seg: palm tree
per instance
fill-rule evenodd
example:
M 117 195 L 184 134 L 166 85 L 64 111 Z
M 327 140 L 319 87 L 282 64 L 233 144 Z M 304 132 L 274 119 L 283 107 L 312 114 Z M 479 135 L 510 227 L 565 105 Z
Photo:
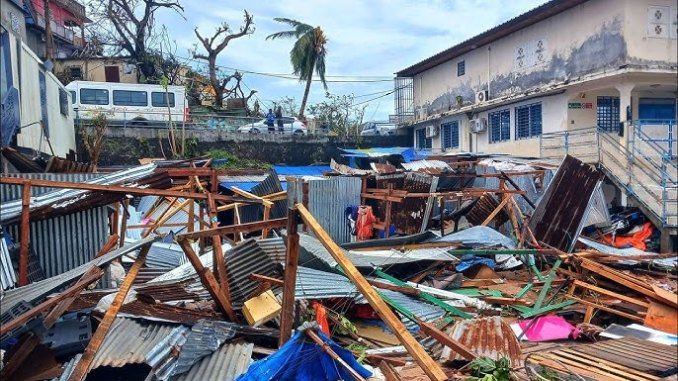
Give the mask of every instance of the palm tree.
M 306 81 L 305 91 L 303 96 L 299 113 L 299 118 L 303 119 L 314 71 L 319 77 L 326 91 L 327 85 L 325 78 L 325 59 L 327 51 L 325 46 L 328 40 L 320 27 L 313 27 L 295 20 L 284 18 L 276 18 L 273 20 L 290 25 L 294 29 L 275 33 L 270 35 L 265 39 L 290 38 L 296 38 L 297 40 L 290 52 L 290 61 L 294 70 L 294 74 L 298 76 L 300 81 Z

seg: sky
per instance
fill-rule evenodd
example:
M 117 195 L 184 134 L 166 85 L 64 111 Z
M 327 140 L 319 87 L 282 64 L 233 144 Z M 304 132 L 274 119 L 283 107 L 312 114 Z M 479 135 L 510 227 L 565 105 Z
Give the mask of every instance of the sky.
M 233 40 L 219 57 L 218 64 L 225 73 L 231 73 L 233 68 L 251 72 L 291 75 L 292 70 L 288 55 L 294 40 L 265 40 L 269 34 L 289 29 L 287 25 L 273 21 L 276 17 L 290 18 L 315 26 L 321 26 L 327 36 L 326 78 L 330 92 L 336 94 L 354 94 L 356 103 L 361 102 L 367 106 L 364 120 L 386 120 L 393 111 L 393 96 L 387 94 L 393 87 L 394 73 L 542 4 L 544 0 L 315 0 L 244 1 L 240 0 L 185 0 L 181 2 L 185 9 L 183 16 L 162 9 L 156 16 L 156 23 L 166 25 L 170 38 L 176 40 L 178 57 L 190 58 L 189 51 L 197 41 L 193 30 L 196 26 L 203 36 L 211 36 L 216 26 L 226 21 L 232 29 L 238 30 L 243 21 L 243 9 L 254 15 L 255 31 L 252 35 Z M 272 107 L 273 102 L 286 96 L 293 97 L 300 103 L 305 84 L 295 80 L 249 73 L 245 73 L 243 80 L 245 88 L 255 89 L 263 110 Z M 309 105 L 323 100 L 326 93 L 318 81 L 313 82 Z M 193 66 L 196 62 L 186 61 Z

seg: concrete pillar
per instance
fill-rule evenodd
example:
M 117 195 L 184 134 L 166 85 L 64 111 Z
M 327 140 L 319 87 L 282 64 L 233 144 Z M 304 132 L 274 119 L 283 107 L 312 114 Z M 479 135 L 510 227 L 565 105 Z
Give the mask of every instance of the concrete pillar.
M 627 110 L 631 111 L 631 94 L 635 84 L 621 83 L 616 86 L 616 88 L 619 92 L 620 106 L 619 105 L 620 115 L 620 122 L 622 123 L 624 130 L 624 136 L 620 143 L 625 147 L 629 147 L 629 143 L 633 129 L 630 120 L 627 120 L 628 113 Z

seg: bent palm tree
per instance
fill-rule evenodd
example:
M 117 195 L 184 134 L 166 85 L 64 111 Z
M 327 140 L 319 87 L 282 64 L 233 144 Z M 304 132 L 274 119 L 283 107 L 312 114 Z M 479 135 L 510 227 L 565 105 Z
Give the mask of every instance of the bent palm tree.
M 303 119 L 314 71 L 319 77 L 326 91 L 327 87 L 325 76 L 325 59 L 327 51 L 325 47 L 327 39 L 321 28 L 302 23 L 298 21 L 285 18 L 276 18 L 273 20 L 293 26 L 293 30 L 283 31 L 269 35 L 266 39 L 289 38 L 296 38 L 297 40 L 290 52 L 290 61 L 292 65 L 294 74 L 298 76 L 300 81 L 306 81 L 306 85 L 299 113 L 299 118 Z

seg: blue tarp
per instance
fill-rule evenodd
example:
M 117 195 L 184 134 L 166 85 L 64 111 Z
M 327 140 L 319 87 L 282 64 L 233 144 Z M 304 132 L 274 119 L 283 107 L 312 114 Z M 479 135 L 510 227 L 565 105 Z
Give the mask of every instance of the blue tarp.
M 333 170 L 329 166 L 273 166 L 273 168 L 279 175 L 286 176 L 322 176 L 324 172 L 329 172 Z
M 377 148 L 357 149 L 347 149 L 339 148 L 343 152 L 342 156 L 356 158 L 374 158 L 395 155 L 401 155 L 406 163 L 414 160 L 424 159 L 428 156 L 421 152 L 417 152 L 414 148 L 400 147 L 375 147 Z
M 259 184 L 259 182 L 231 182 L 225 181 L 227 182 L 222 182 L 221 181 L 220 186 L 226 189 L 230 189 L 232 187 L 237 187 L 242 190 L 249 192 L 253 189 L 252 188 Z M 287 186 L 286 182 L 281 181 L 281 185 L 283 190 L 287 190 Z
M 333 360 L 319 345 L 307 338 L 303 331 L 297 331 L 294 336 L 277 351 L 264 359 L 253 363 L 248 369 L 246 373 L 238 377 L 236 381 L 265 381 L 269 380 L 288 381 L 319 381 L 352 380 L 353 378 L 344 368 Z M 317 333 L 325 343 L 359 374 L 366 379 L 373 374 L 358 363 L 350 352 L 344 349 L 318 330 Z

